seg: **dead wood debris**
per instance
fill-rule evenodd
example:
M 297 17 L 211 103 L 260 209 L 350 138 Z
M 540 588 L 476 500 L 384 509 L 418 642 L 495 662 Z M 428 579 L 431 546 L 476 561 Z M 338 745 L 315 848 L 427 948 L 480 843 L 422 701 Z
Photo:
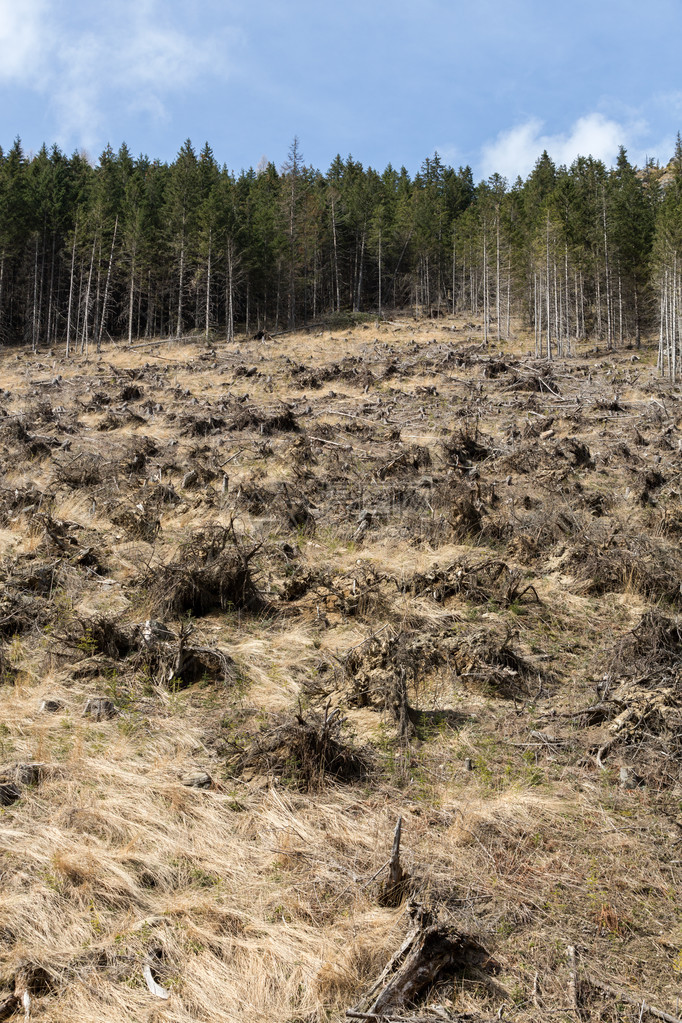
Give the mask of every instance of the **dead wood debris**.
M 254 737 L 248 745 L 233 747 L 228 756 L 228 768 L 235 774 L 277 775 L 291 780 L 302 789 L 308 791 L 318 790 L 329 780 L 345 783 L 357 782 L 370 777 L 374 767 L 374 758 L 368 749 L 356 746 L 343 736 L 346 723 L 338 707 L 331 711 L 329 703 L 322 714 L 310 711 L 305 717 L 300 709 L 293 720 L 286 720 Z
M 401 946 L 357 1006 L 350 1011 L 350 1017 L 390 1019 L 410 1008 L 425 990 L 430 988 L 447 974 L 460 973 L 467 969 L 491 973 L 499 972 L 500 966 L 472 936 L 459 932 L 437 920 L 432 911 L 416 902 L 410 902 L 407 907 L 408 931 Z
M 156 613 L 161 617 L 172 615 L 180 617 L 189 613 L 197 618 L 216 610 L 239 609 L 257 611 L 265 605 L 252 575 L 251 562 L 260 549 L 262 544 L 254 544 L 247 548 L 242 546 L 232 528 L 217 528 L 198 532 L 183 547 L 180 559 L 153 570 L 144 577 L 142 584 Z

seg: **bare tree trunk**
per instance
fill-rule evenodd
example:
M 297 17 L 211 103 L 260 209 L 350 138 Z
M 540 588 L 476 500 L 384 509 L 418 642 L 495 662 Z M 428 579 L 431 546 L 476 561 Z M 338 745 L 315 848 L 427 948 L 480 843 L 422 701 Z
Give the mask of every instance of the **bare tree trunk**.
M 664 278 L 661 282 L 660 289 L 660 312 L 659 331 L 658 368 L 660 373 L 664 375 L 665 369 L 665 357 L 664 334 L 665 308 L 666 303 L 665 284 L 667 281 L 667 269 Z
M 313 309 L 312 316 L 314 322 L 317 316 L 317 301 L 318 279 L 318 255 L 317 240 L 316 242 L 313 257 Z
M 565 247 L 565 329 L 566 353 L 570 355 L 571 349 L 570 320 L 570 302 L 569 279 L 568 256 L 568 249 L 566 244 Z
M 500 214 L 498 205 L 496 213 L 496 309 L 497 331 L 497 336 L 498 344 L 501 339 L 501 290 L 500 286 L 501 280 L 500 253 Z
M 606 292 L 607 332 L 607 346 L 610 350 L 613 346 L 613 342 L 611 308 L 611 292 L 610 271 L 608 251 L 607 226 L 605 196 L 603 192 L 602 197 L 603 231 L 604 243 L 605 288 Z
M 84 326 L 81 344 L 81 352 L 88 353 L 88 335 L 91 286 L 93 270 L 97 236 L 95 235 L 93 239 L 93 244 L 86 293 L 84 315 Z
M 207 275 L 206 296 L 205 319 L 205 337 L 207 342 L 209 338 L 210 324 L 210 299 L 211 277 L 211 261 L 212 251 L 211 247 L 212 239 L 212 233 L 210 228 L 209 230 L 209 235 L 207 261 Z
M 619 316 L 619 342 L 622 348 L 623 342 L 623 314 L 622 291 L 622 287 L 620 265 L 618 266 L 618 294 Z
M 74 231 L 74 236 L 72 250 L 72 255 L 70 275 L 68 308 L 67 317 L 66 342 L 66 358 L 70 357 L 71 324 L 72 314 L 73 290 L 77 233 L 78 225 L 76 220 Z
M 108 266 L 99 329 L 97 340 L 97 352 L 101 352 L 101 342 L 106 315 L 112 266 L 115 242 L 116 238 L 118 221 L 118 214 L 116 217 Z
M 48 347 L 50 347 L 52 335 L 52 320 L 54 304 L 54 274 L 55 260 L 56 240 L 55 233 L 53 230 L 52 235 L 52 249 L 49 290 L 48 309 L 46 335 Z
M 557 347 L 557 352 L 560 357 L 564 356 L 561 345 L 560 315 L 561 317 L 560 304 L 560 291 L 558 279 L 556 259 L 554 259 L 553 267 L 554 277 L 554 306 L 555 328 L 555 335 Z
M 4 248 L 0 256 L 0 328 L 2 327 L 3 317 L 3 308 L 4 286 L 5 253 Z M 0 343 L 2 343 L 2 337 L 0 333 Z
M 38 276 L 38 239 L 36 235 L 34 269 L 33 305 L 32 326 L 32 350 L 34 354 L 37 350 L 37 324 L 36 320 L 37 312 L 37 298 Z
M 484 224 L 483 233 L 483 280 L 484 320 L 484 342 L 487 350 L 489 343 L 489 296 L 488 283 L 487 260 L 487 237 L 486 228 Z
M 382 316 L 382 234 L 380 230 L 379 239 L 378 264 L 378 306 L 379 316 Z
M 641 348 L 641 328 L 640 323 L 639 300 L 637 281 L 635 277 L 633 285 L 633 295 L 634 303 L 635 321 L 636 343 L 637 350 Z
M 333 239 L 334 267 L 334 272 L 336 291 L 336 311 L 340 313 L 340 288 L 338 266 L 337 233 L 336 229 L 335 204 L 333 197 L 331 203 L 332 217 Z
M 451 308 L 451 312 L 454 317 L 456 309 L 456 235 L 453 229 L 453 243 L 452 266 L 452 285 Z
M 46 231 L 44 227 L 42 245 L 42 251 L 40 265 L 40 280 L 38 304 L 37 315 L 37 337 L 40 336 L 43 319 L 44 282 L 45 272 L 45 251 Z
M 358 279 L 355 308 L 358 313 L 360 310 L 361 296 L 363 272 L 363 266 L 365 243 L 365 229 L 363 228 L 361 239 L 361 244 L 359 262 Z
M 671 322 L 670 341 L 672 349 L 672 372 L 671 377 L 674 382 L 677 377 L 677 274 L 677 252 L 674 252 L 673 257 L 672 284 L 670 289 L 671 305 Z
M 92 320 L 92 333 L 94 338 L 97 332 L 97 325 L 99 321 L 100 299 L 101 270 L 102 258 L 102 238 L 100 235 L 98 250 L 97 275 L 97 280 L 95 294 L 95 305 Z
M 544 306 L 542 292 L 542 275 L 540 275 L 538 294 L 538 328 L 539 350 L 538 355 L 542 357 L 542 341 L 543 319 L 543 310 Z
M 179 277 L 178 304 L 176 334 L 177 338 L 181 336 L 182 328 L 183 298 L 184 273 L 185 253 L 185 227 L 186 215 L 183 209 L 180 257 Z
M 535 350 L 536 357 L 539 357 L 540 353 L 540 348 L 538 332 L 538 315 L 537 284 L 537 273 L 534 273 L 533 278 L 533 322 L 534 328 Z
M 234 244 L 231 238 L 227 241 L 226 254 L 227 271 L 226 278 L 226 340 L 230 342 L 234 341 L 234 316 L 233 307 L 234 285 Z
M 509 339 L 511 335 L 510 318 L 511 296 L 511 248 L 509 248 L 508 255 L 507 280 L 507 292 L 506 315 L 506 338 Z
M 128 314 L 128 343 L 132 344 L 133 326 L 134 296 L 135 265 L 136 267 L 136 243 L 132 251 L 130 278 Z M 138 310 L 138 336 L 139 334 L 139 308 Z
M 548 213 L 546 228 L 546 293 L 547 315 L 547 359 L 551 360 L 552 356 L 551 341 L 551 331 L 550 327 L 551 319 L 551 292 L 550 269 L 549 242 L 549 227 L 550 225 Z

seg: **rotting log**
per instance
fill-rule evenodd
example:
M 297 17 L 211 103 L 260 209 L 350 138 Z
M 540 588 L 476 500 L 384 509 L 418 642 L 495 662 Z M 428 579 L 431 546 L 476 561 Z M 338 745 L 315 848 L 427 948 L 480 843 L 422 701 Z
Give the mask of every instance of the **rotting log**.
M 418 903 L 410 902 L 407 908 L 410 925 L 405 939 L 380 976 L 367 992 L 359 1005 L 349 1011 L 355 1014 L 363 1014 L 363 1018 L 386 1017 L 414 1004 L 422 992 L 429 987 L 446 971 L 461 971 L 468 967 L 496 972 L 500 969 L 499 965 L 475 939 L 436 921 L 430 911 Z

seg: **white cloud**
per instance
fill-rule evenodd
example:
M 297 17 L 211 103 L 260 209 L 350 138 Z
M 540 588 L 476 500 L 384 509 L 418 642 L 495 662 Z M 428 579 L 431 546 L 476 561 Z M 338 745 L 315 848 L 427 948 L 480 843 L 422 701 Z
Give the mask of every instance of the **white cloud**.
M 0 82 L 31 82 L 39 71 L 45 54 L 47 35 L 46 31 L 48 16 L 45 0 L 22 0 L 21 4 L 13 0 L 0 0 Z
M 183 25 L 174 5 L 160 0 L 110 0 L 105 6 L 74 3 L 69 22 L 55 19 L 46 0 L 0 0 L 0 86 L 24 86 L 46 97 L 47 106 L 55 112 L 60 144 L 90 146 L 101 143 L 110 111 L 119 119 L 123 113 L 143 112 L 156 121 L 168 118 L 167 103 L 172 94 L 189 90 L 202 80 L 226 74 L 227 55 L 235 46 L 235 36 L 216 30 L 208 37 L 197 32 L 191 23 Z
M 533 118 L 520 125 L 499 134 L 495 140 L 484 144 L 481 151 L 480 165 L 484 178 L 496 172 L 507 178 L 511 184 L 519 174 L 523 179 L 531 172 L 539 156 L 545 149 L 557 164 L 570 165 L 577 156 L 591 156 L 602 161 L 608 166 L 614 164 L 620 145 L 627 145 L 628 136 L 636 134 L 642 129 L 642 125 L 626 126 L 599 113 L 590 113 L 578 119 L 567 133 L 543 134 L 543 121 Z

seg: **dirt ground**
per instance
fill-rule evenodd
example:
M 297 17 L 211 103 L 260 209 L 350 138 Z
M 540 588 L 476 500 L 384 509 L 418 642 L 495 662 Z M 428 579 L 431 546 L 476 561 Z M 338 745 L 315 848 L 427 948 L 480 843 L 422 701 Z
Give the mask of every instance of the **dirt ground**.
M 589 341 L 563 360 L 538 360 L 524 331 L 485 347 L 480 323 L 400 319 L 226 343 L 201 338 L 104 350 L 66 362 L 59 352 L 0 350 L 0 1017 L 86 1023 L 222 1021 L 313 1023 L 351 1018 L 636 1021 L 657 1009 L 669 1020 L 682 1014 L 682 924 L 678 885 L 682 870 L 682 614 L 682 395 L 655 369 L 655 346 L 609 352 Z M 419 915 L 449 948 L 443 968 L 382 1016 L 370 991 Z M 390 884 L 389 861 L 397 819 L 402 818 L 399 884 Z

